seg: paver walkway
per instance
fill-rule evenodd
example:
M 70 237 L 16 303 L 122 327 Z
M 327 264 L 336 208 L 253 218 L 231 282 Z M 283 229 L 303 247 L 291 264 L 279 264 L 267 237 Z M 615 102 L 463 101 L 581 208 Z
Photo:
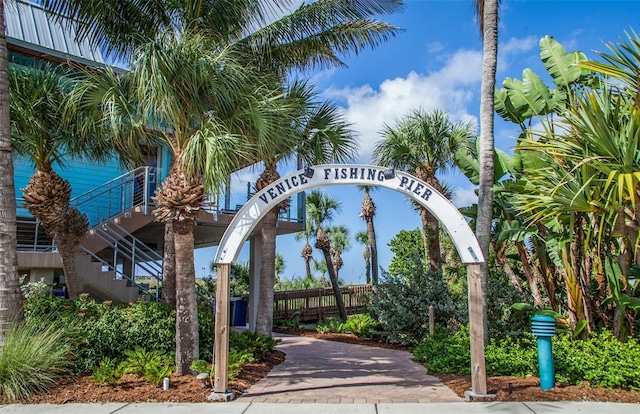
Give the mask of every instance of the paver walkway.
M 427 375 L 425 367 L 411 360 L 411 353 L 404 351 L 378 348 L 296 336 L 273 334 L 283 340 L 277 348 L 287 354 L 285 362 L 273 368 L 267 376 L 250 387 L 248 391 L 236 400 L 241 403 L 254 402 L 281 403 L 397 403 L 459 402 L 464 401 L 437 378 Z

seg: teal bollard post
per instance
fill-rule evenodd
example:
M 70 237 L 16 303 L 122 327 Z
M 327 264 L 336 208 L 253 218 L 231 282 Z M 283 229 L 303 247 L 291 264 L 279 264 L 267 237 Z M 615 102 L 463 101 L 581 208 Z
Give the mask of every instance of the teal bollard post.
M 536 315 L 531 318 L 532 333 L 537 336 L 538 359 L 541 389 L 549 390 L 555 387 L 555 376 L 553 360 L 552 345 L 551 339 L 555 334 L 555 320 L 552 316 Z

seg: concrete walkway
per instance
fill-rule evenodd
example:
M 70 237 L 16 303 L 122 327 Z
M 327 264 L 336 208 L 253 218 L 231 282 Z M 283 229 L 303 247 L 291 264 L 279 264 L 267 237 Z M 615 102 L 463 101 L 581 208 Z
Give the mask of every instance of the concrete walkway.
M 295 336 L 274 334 L 283 341 L 277 348 L 286 354 L 285 362 L 273 368 L 267 377 L 254 384 L 246 393 L 237 399 L 238 403 L 256 402 L 265 403 L 402 403 L 459 402 L 464 401 L 436 378 L 428 375 L 425 367 L 411 360 L 412 355 L 405 351 L 371 347 Z

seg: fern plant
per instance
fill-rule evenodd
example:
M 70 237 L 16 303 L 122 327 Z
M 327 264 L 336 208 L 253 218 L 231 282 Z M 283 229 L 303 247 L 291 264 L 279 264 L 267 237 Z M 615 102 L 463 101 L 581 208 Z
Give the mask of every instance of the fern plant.
M 126 371 L 124 362 L 119 364 L 117 360 L 106 357 L 99 364 L 99 365 L 93 368 L 93 372 L 90 380 L 97 383 L 102 386 L 111 386 L 118 385 Z

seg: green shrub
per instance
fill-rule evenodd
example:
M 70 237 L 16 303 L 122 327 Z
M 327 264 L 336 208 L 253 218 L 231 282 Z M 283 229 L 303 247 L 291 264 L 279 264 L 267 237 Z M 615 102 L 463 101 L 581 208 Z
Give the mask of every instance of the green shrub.
M 418 344 L 428 330 L 429 322 L 429 305 L 435 306 L 436 325 L 444 327 L 451 321 L 459 320 L 457 312 L 445 282 L 440 273 L 415 270 L 416 274 L 399 276 L 384 272 L 381 274 L 383 282 L 378 285 L 375 293 L 371 297 L 371 312 L 376 315 L 381 324 L 379 328 L 374 330 L 374 333 L 390 341 L 405 344 Z
M 622 342 L 615 338 L 611 332 L 607 331 L 599 334 L 595 334 L 587 340 L 572 340 L 568 334 L 554 338 L 553 345 L 554 358 L 557 380 L 576 384 L 586 380 L 590 385 L 617 388 L 640 389 L 640 345 L 637 340 L 630 339 L 626 342 Z
M 328 318 L 319 322 L 316 328 L 317 331 L 321 333 L 333 332 L 336 333 L 344 333 L 344 329 L 345 325 L 340 319 L 332 318 Z
M 84 294 L 78 300 L 71 301 L 56 297 L 45 297 L 29 298 L 25 305 L 25 317 L 28 324 L 41 324 L 53 318 L 57 320 L 73 348 L 73 352 L 76 356 L 75 369 L 77 373 L 89 372 L 106 357 L 120 361 L 125 358 L 124 351 L 138 347 L 170 354 L 175 351 L 175 310 L 162 303 L 137 302 L 117 305 L 110 302 L 97 303 Z M 200 356 L 204 359 L 211 359 L 214 339 L 214 316 L 210 306 L 202 305 L 198 307 Z
M 470 374 L 470 346 L 469 331 L 467 327 L 463 326 L 459 331 L 453 334 L 445 330 L 437 329 L 434 336 L 426 336 L 412 351 L 415 360 L 421 363 L 427 367 L 429 373 L 468 375 Z
M 173 364 L 174 356 L 163 353 L 157 350 L 152 350 L 148 351 L 141 347 L 137 347 L 133 350 L 126 350 L 125 354 L 127 358 L 124 363 L 125 368 L 127 373 L 131 373 L 144 378 L 152 385 L 160 386 L 164 377 L 170 376 L 173 371 Z
M 259 362 L 266 361 L 273 352 L 280 340 L 272 338 L 268 336 L 259 334 L 254 332 L 246 331 L 238 332 L 230 331 L 229 342 L 230 349 L 239 352 L 248 352 L 254 360 Z
M 351 333 L 359 337 L 371 338 L 376 334 L 372 333 L 380 329 L 380 323 L 375 320 L 371 315 L 367 314 L 360 314 L 349 317 L 342 327 L 342 332 Z
M 6 332 L 4 344 L 0 351 L 0 393 L 10 401 L 18 401 L 53 387 L 62 378 L 72 374 L 71 347 L 64 339 L 64 332 L 51 322 L 47 325 L 18 325 L 13 327 Z
M 97 383 L 102 386 L 113 386 L 119 384 L 125 372 L 125 363 L 120 363 L 114 359 L 107 357 L 100 362 L 97 366 L 92 369 L 92 375 L 89 380 Z
M 532 335 L 529 334 L 516 337 L 507 337 L 497 340 L 491 339 L 489 344 L 485 348 L 485 356 L 487 375 L 509 376 L 511 375 L 516 376 L 537 375 L 537 352 L 536 339 Z
M 242 350 L 230 349 L 228 361 L 228 379 L 231 381 L 235 380 L 245 364 L 249 362 L 253 362 L 254 358 L 251 352 L 246 350 Z
M 190 365 L 189 369 L 198 373 L 198 374 L 203 373 L 210 373 L 212 367 L 213 366 L 206 361 L 200 359 L 195 361 Z

